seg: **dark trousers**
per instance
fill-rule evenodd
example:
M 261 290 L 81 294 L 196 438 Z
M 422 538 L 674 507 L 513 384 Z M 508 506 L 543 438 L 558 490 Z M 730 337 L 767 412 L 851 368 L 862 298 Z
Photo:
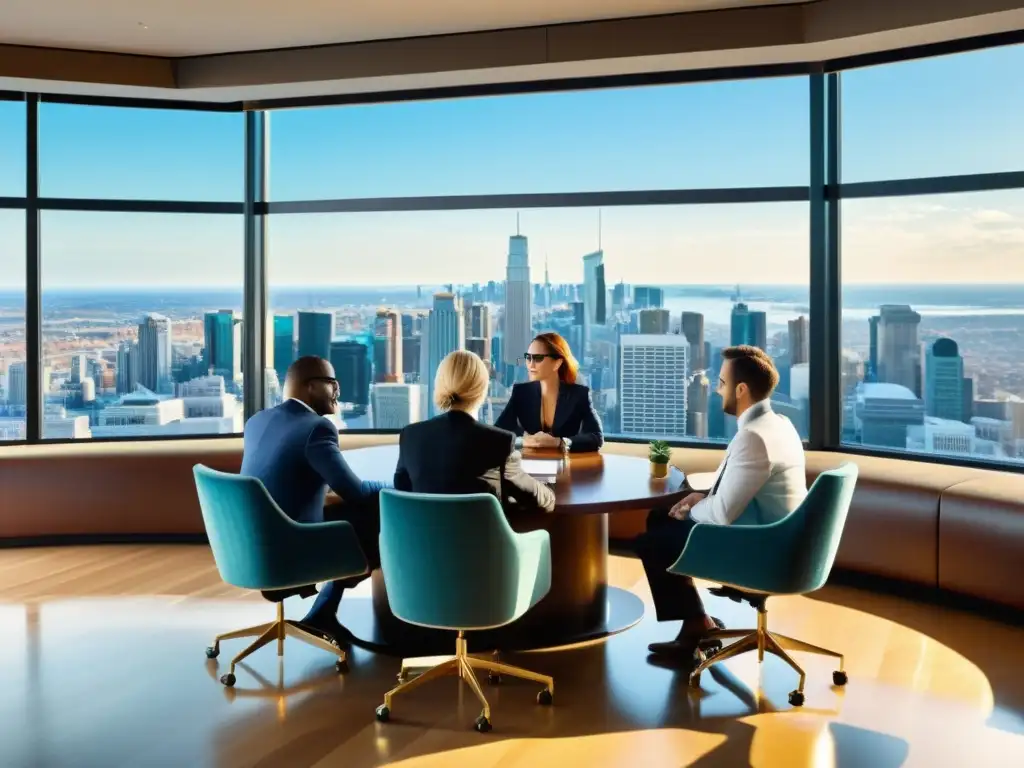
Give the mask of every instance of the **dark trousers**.
M 649 512 L 645 534 L 638 536 L 634 543 L 635 551 L 643 563 L 654 602 L 658 621 L 697 619 L 705 615 L 704 607 L 697 589 L 690 577 L 671 574 L 666 571 L 679 557 L 695 524 L 691 519 L 677 520 L 668 515 L 669 509 L 656 509 Z
M 324 514 L 324 521 L 342 521 L 350 523 L 353 527 L 368 565 L 367 573 L 333 581 L 324 585 L 306 618 L 316 615 L 336 614 L 342 598 L 344 589 L 354 587 L 367 578 L 372 571 L 380 567 L 379 539 L 380 523 L 379 494 L 375 493 L 355 503 L 346 502 L 325 507 Z

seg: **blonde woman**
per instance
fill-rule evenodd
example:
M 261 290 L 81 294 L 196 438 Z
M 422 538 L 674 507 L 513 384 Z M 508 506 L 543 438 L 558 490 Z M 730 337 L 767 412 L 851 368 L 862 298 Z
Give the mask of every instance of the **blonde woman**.
M 478 413 L 488 394 L 489 373 L 483 361 L 474 353 L 459 350 L 451 353 L 442 361 L 435 378 L 434 401 L 442 413 L 432 419 L 407 426 L 401 433 L 399 457 L 395 477 L 395 487 L 399 490 L 427 493 L 463 494 L 486 492 L 495 494 L 507 509 L 510 502 L 547 511 L 554 510 L 555 500 L 552 490 L 523 472 L 519 453 L 514 448 L 515 437 L 510 432 L 479 423 Z

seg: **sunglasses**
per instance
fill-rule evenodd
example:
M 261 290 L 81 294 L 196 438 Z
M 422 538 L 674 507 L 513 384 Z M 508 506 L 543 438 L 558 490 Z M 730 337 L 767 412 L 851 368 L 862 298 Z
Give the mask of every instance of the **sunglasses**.
M 536 354 L 528 353 L 528 352 L 523 355 L 522 359 L 527 363 L 534 362 L 542 362 L 545 358 L 558 359 L 558 355 L 548 353 Z

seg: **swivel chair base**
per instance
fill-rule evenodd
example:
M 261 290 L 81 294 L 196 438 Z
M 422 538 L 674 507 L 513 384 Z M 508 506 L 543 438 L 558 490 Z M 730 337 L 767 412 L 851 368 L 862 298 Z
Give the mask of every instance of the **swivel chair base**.
M 786 651 L 796 651 L 828 656 L 839 660 L 839 669 L 833 672 L 833 683 L 837 686 L 844 686 L 848 680 L 844 667 L 844 655 L 786 636 L 772 633 L 768 630 L 766 602 L 768 595 L 749 593 L 727 587 L 710 589 L 711 593 L 738 601 L 742 600 L 748 602 L 757 610 L 758 624 L 756 629 L 716 630 L 709 633 L 707 640 L 696 653 L 699 662 L 690 675 L 690 686 L 700 687 L 700 674 L 712 665 L 748 651 L 757 650 L 759 663 L 763 662 L 765 651 L 774 654 L 787 663 L 799 676 L 798 687 L 789 693 L 789 703 L 794 706 L 803 706 L 804 699 L 805 672 Z M 716 648 L 707 648 L 708 643 L 736 638 L 734 643 L 720 650 Z
M 338 658 L 335 664 L 336 670 L 340 673 L 347 671 L 347 659 L 345 651 L 334 642 L 319 634 L 308 631 L 299 622 L 284 619 L 283 602 L 277 602 L 277 619 L 272 622 L 226 633 L 216 636 L 212 645 L 206 649 L 207 658 L 214 659 L 219 656 L 221 642 L 225 640 L 257 636 L 257 639 L 232 659 L 229 672 L 220 677 L 220 682 L 226 686 L 233 686 L 236 681 L 234 673 L 237 664 L 260 648 L 276 640 L 278 656 L 283 656 L 285 636 L 292 637 L 314 646 L 335 654 Z
M 412 679 L 406 679 L 409 670 L 416 666 L 405 662 L 399 675 L 400 684 L 386 693 L 383 704 L 376 709 L 376 717 L 381 723 L 390 720 L 392 699 L 398 694 L 409 691 L 431 680 L 453 674 L 457 675 L 467 683 L 482 705 L 482 710 L 474 725 L 476 730 L 483 733 L 491 730 L 490 707 L 477 679 L 475 670 L 488 671 L 488 681 L 495 684 L 499 682 L 502 675 L 538 682 L 546 687 L 537 694 L 537 704 L 552 705 L 554 685 L 553 678 L 518 667 L 491 660 L 468 655 L 464 632 L 458 631 L 455 656 L 444 659 Z

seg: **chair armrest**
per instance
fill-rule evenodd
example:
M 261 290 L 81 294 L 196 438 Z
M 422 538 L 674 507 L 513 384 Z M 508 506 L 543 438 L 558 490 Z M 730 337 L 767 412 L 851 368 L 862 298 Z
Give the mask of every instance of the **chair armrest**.
M 298 583 L 314 583 L 348 577 L 365 573 L 368 566 L 354 529 L 350 523 L 342 521 L 304 524 L 289 521 L 288 532 L 277 545 L 281 548 L 277 554 L 282 560 L 289 574 L 294 574 Z
M 515 534 L 514 539 L 518 553 L 519 585 L 516 603 L 516 617 L 520 616 L 544 597 L 551 588 L 551 566 L 550 537 L 548 531 L 537 530 L 528 532 Z

